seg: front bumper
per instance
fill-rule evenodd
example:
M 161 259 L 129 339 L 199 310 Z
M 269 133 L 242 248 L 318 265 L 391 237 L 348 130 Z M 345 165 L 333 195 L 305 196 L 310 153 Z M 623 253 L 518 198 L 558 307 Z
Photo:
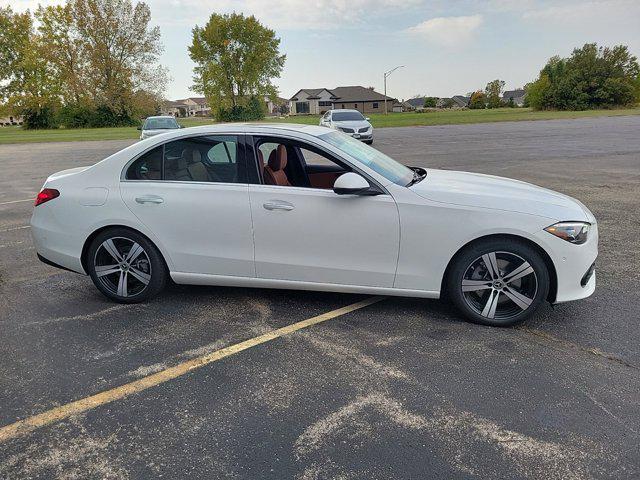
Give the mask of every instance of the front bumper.
M 373 132 L 369 132 L 371 133 L 348 133 L 346 134 L 356 139 L 363 141 L 369 141 L 373 140 Z
M 536 235 L 538 242 L 549 255 L 555 267 L 557 280 L 557 286 L 555 298 L 550 300 L 554 303 L 561 303 L 586 298 L 594 293 L 596 285 L 595 263 L 598 253 L 598 231 L 597 224 L 593 223 L 588 241 L 581 245 L 575 245 L 552 235 L 545 231 L 541 231 Z

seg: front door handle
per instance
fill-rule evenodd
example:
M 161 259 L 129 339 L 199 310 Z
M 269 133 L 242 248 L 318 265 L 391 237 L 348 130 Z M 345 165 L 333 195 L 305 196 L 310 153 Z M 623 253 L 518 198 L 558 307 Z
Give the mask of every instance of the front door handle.
M 291 204 L 287 202 L 279 202 L 276 201 L 272 202 L 267 202 L 263 204 L 263 207 L 268 210 L 279 210 L 290 211 L 294 209 L 294 205 Z
M 154 195 L 147 195 L 143 196 L 134 198 L 136 202 L 140 204 L 150 203 L 155 204 L 160 204 L 164 202 L 164 198 Z

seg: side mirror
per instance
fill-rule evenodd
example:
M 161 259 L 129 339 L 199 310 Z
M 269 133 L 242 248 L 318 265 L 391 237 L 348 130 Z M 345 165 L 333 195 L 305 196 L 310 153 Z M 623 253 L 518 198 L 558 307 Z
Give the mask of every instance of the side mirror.
M 367 180 L 358 174 L 351 172 L 343 174 L 336 179 L 333 188 L 334 192 L 339 195 L 364 195 L 371 194 L 371 188 Z
M 370 117 L 365 117 L 365 119 L 366 121 L 370 121 Z

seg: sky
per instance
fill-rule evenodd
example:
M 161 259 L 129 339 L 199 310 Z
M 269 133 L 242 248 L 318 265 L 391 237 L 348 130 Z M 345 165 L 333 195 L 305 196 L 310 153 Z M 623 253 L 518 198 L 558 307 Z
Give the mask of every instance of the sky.
M 177 99 L 195 95 L 191 89 L 193 64 L 189 58 L 187 48 L 191 41 L 191 30 L 195 25 L 204 26 L 212 12 L 253 14 L 265 25 L 275 30 L 281 41 L 281 50 L 287 57 L 281 77 L 274 80 L 282 97 L 289 98 L 300 89 L 353 85 L 372 86 L 383 92 L 383 72 L 404 65 L 387 78 L 387 94 L 400 100 L 419 95 L 448 97 L 484 88 L 489 81 L 498 78 L 505 81 L 507 89 L 519 88 L 534 78 L 552 55 L 568 56 L 574 48 L 593 41 L 603 45 L 626 44 L 634 55 L 640 56 L 640 0 L 561 1 L 553 0 L 185 0 L 146 0 L 152 11 L 152 24 L 160 27 L 165 48 L 159 62 L 168 68 L 172 80 L 167 85 L 166 98 Z M 0 0 L 1 5 L 11 4 L 14 10 L 34 9 L 37 5 L 64 3 L 63 0 Z

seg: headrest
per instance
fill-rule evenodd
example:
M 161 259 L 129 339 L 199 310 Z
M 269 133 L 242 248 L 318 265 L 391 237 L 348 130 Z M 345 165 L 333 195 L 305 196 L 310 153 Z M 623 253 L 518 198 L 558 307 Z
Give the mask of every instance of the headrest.
M 190 164 L 201 162 L 201 156 L 199 150 L 193 149 L 185 148 L 187 149 L 183 149 L 179 163 L 180 166 L 184 165 L 185 167 Z
M 282 170 L 286 168 L 287 162 L 287 153 L 285 145 L 280 144 L 276 149 L 272 151 L 269 157 L 268 165 L 272 171 L 277 171 Z

